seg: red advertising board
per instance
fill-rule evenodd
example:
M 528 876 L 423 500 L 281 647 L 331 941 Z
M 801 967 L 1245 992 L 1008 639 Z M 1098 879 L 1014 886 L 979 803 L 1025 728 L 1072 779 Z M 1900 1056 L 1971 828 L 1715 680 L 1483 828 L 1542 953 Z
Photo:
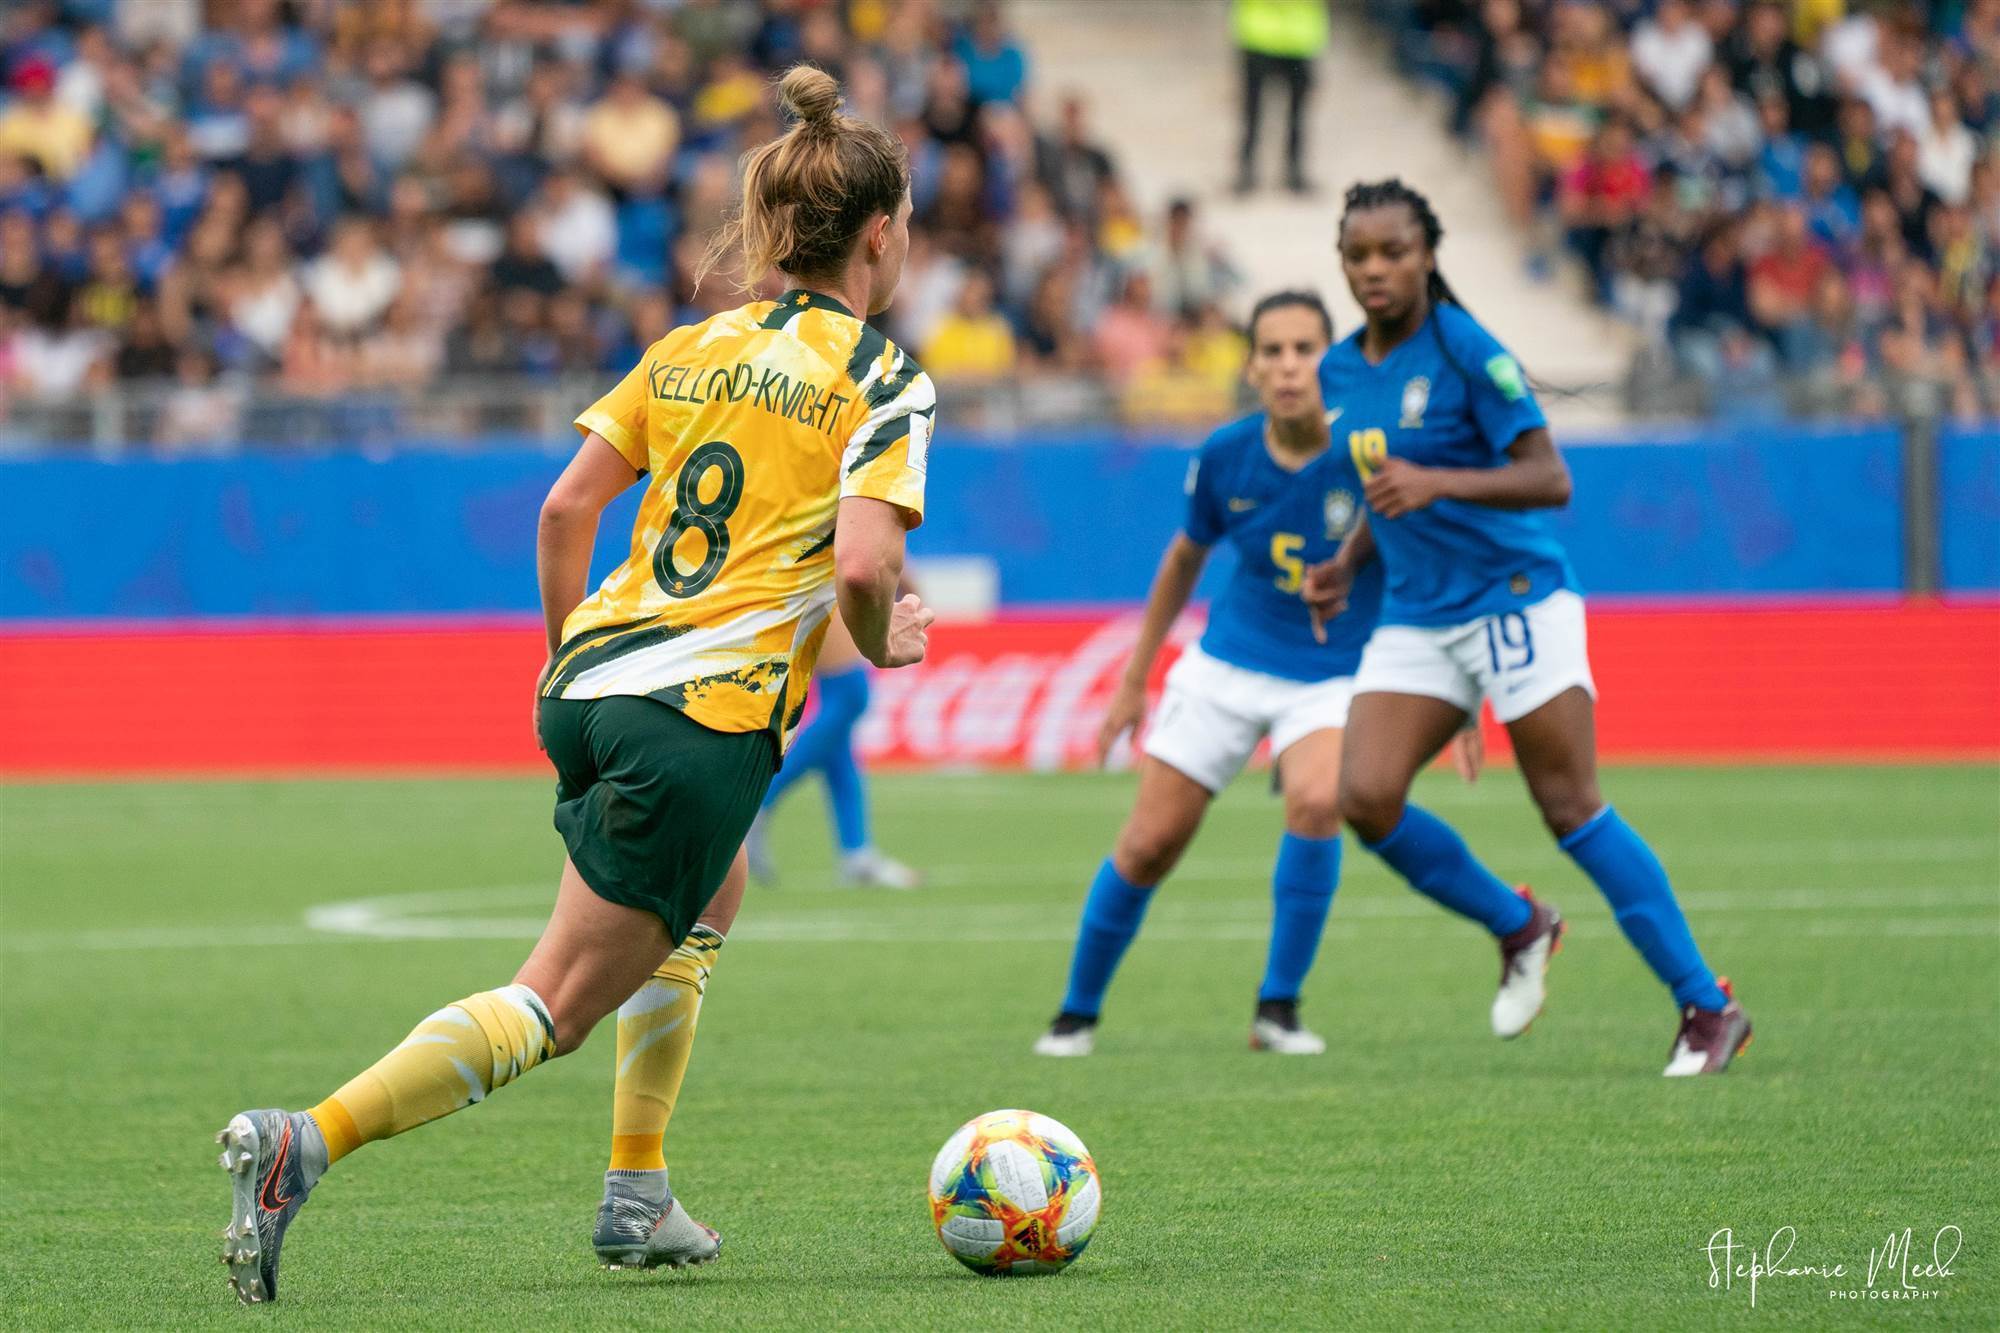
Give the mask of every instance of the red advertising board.
M 403 621 L 32 627 L 0 632 L 0 775 L 27 776 L 138 774 L 544 770 L 530 736 L 529 693 L 542 656 L 538 624 L 513 618 L 432 624 Z M 1592 608 L 1591 653 L 1601 691 L 1600 743 L 1606 757 L 1625 760 L 2000 759 L 2000 604 L 1899 603 L 1657 609 Z M 1135 614 L 1042 614 L 936 628 L 930 660 L 918 668 L 878 674 L 862 741 L 872 760 L 897 765 L 1057 768 L 1087 763 L 1100 712 L 1123 667 L 1137 622 Z

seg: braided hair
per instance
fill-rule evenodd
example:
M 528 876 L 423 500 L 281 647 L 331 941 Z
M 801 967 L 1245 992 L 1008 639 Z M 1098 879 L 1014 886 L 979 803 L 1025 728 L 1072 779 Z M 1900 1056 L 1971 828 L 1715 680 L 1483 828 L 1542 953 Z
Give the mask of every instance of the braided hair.
M 1396 176 L 1379 181 L 1356 183 L 1346 191 L 1340 229 L 1344 232 L 1348 217 L 1353 213 L 1396 204 L 1404 205 L 1409 209 L 1422 230 L 1427 247 L 1434 256 L 1444 234 L 1442 225 L 1425 195 L 1406 185 Z M 1462 302 L 1433 262 L 1427 283 L 1427 294 L 1432 304 L 1451 304 L 1463 307 Z
M 1405 184 L 1396 176 L 1379 181 L 1358 183 L 1347 189 L 1339 229 L 1344 232 L 1348 217 L 1355 212 L 1401 203 L 1410 210 L 1422 231 L 1426 245 L 1433 255 L 1433 264 L 1427 280 L 1426 292 L 1431 305 L 1450 304 L 1465 310 L 1465 304 L 1435 266 L 1435 253 L 1444 233 L 1441 223 L 1426 196 Z M 1556 388 L 1531 373 L 1524 375 L 1529 385 L 1539 394 L 1565 398 L 1576 398 L 1600 391 L 1606 386 L 1596 385 L 1574 388 Z M 1445 360 L 1462 375 L 1467 374 L 1432 321 L 1433 335 Z

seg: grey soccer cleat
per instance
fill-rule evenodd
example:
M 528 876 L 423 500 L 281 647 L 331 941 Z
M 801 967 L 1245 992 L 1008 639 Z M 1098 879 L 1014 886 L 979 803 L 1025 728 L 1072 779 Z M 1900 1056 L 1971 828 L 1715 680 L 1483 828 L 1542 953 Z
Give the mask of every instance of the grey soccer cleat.
M 263 1109 L 238 1113 L 215 1138 L 222 1146 L 220 1165 L 231 1176 L 232 1196 L 230 1219 L 222 1234 L 224 1245 L 221 1259 L 229 1268 L 229 1285 L 245 1305 L 276 1300 L 277 1275 L 284 1235 L 325 1167 L 326 1149 L 318 1128 L 306 1113 Z
M 693 1219 L 670 1192 L 663 1206 L 607 1180 L 606 1193 L 597 1214 L 592 1243 L 600 1262 L 608 1269 L 679 1267 L 708 1263 L 719 1257 L 722 1242 L 719 1232 Z

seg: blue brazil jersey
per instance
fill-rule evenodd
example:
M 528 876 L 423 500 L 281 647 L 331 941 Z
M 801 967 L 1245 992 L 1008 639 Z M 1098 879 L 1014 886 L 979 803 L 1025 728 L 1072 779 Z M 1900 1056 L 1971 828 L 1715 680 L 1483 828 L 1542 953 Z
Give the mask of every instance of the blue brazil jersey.
M 1316 641 L 1300 590 L 1306 566 L 1332 557 L 1362 511 L 1360 480 L 1337 432 L 1333 446 L 1297 472 L 1284 471 L 1273 459 L 1265 443 L 1266 417 L 1260 413 L 1219 428 L 1204 444 L 1189 473 L 1186 536 L 1205 547 L 1227 539 L 1239 558 L 1226 586 L 1212 604 L 1200 648 L 1212 657 L 1242 668 L 1292 680 L 1315 681 L 1352 674 L 1375 625 L 1383 579 L 1373 562 L 1356 581 L 1347 610 L 1326 627 L 1327 643 Z
M 1360 330 L 1328 350 L 1319 371 L 1324 403 L 1334 413 L 1333 438 L 1364 479 L 1390 454 L 1425 467 L 1482 468 L 1504 465 L 1507 447 L 1523 432 L 1547 424 L 1517 362 L 1461 307 L 1444 303 L 1435 307 L 1425 325 L 1373 367 L 1362 356 Z M 1369 520 L 1387 581 L 1381 614 L 1382 623 L 1435 627 L 1457 624 L 1526 607 L 1577 583 L 1544 513 L 1512 511 L 1447 499 L 1391 521 L 1371 512 Z

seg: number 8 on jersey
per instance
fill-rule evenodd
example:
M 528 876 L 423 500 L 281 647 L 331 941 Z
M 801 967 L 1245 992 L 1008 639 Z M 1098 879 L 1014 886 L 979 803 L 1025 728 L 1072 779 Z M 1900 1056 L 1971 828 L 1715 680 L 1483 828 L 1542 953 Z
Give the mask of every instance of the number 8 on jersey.
M 728 522 L 743 497 L 745 477 L 743 459 L 733 447 L 724 441 L 711 441 L 692 451 L 682 468 L 676 492 L 676 508 L 659 540 L 654 557 L 654 572 L 659 585 L 669 596 L 682 599 L 697 595 L 711 584 L 726 562 L 730 545 Z M 690 532 L 698 533 L 707 543 L 701 560 L 690 573 L 681 573 L 675 555 L 677 543 Z M 705 501 L 699 497 L 707 474 L 720 471 L 721 484 L 712 498 Z

